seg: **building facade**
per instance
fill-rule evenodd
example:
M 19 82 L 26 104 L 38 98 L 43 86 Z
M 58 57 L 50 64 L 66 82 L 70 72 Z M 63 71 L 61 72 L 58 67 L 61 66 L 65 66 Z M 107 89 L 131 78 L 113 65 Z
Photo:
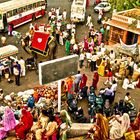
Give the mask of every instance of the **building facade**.
M 109 42 L 107 43 L 111 44 L 115 44 L 120 42 L 120 37 L 123 42 L 124 43 L 128 45 L 131 45 L 135 43 L 138 43 L 139 47 L 140 45 L 140 9 L 133 9 L 125 11 L 114 13 L 113 14 L 111 20 L 109 20 L 106 22 L 104 23 L 110 26 L 109 38 Z

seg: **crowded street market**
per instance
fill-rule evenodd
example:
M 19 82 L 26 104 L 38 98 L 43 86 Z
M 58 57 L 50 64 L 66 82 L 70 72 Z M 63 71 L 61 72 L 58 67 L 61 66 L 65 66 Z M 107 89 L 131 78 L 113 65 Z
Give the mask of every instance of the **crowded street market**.
M 0 3 L 0 92 L 0 140 L 140 140 L 140 83 L 140 0 L 122 0 L 122 3 L 118 0 L 26 0 L 1 0 Z

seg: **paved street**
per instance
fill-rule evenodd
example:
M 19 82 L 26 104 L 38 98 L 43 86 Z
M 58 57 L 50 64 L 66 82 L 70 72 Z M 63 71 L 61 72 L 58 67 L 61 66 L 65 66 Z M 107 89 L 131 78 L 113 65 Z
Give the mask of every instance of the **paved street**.
M 38 81 L 38 75 L 34 72 L 36 71 L 29 71 L 31 72 L 27 72 L 27 74 L 25 78 L 21 78 L 21 86 L 17 87 L 14 83 L 10 84 L 9 85 L 5 79 L 2 79 L 2 81 L 0 84 L 0 88 L 3 88 L 5 94 L 8 94 L 12 92 L 24 91 L 24 90 L 32 88 L 40 83 Z M 61 10 L 66 9 L 70 14 L 70 8 L 71 2 L 68 2 L 68 0 L 48 0 L 48 10 L 53 7 L 61 7 Z M 77 27 L 77 37 L 78 41 L 82 41 L 84 37 L 85 34 L 87 34 L 88 28 L 83 24 L 78 24 Z M 96 29 L 97 29 L 101 26 L 96 23 L 98 14 L 94 13 L 92 5 L 88 8 L 87 12 L 87 16 L 89 13 L 92 14 L 93 20 L 94 25 Z M 139 102 L 140 98 L 139 93 L 140 95 L 140 90 L 138 89 L 134 89 L 136 90 L 128 90 L 131 94 L 134 99 L 135 99 L 138 108 L 140 107 Z M 119 81 L 119 84 L 116 96 L 116 101 L 117 101 L 122 98 L 124 98 L 126 91 L 121 88 L 121 81 Z M 92 81 L 92 77 L 93 73 L 88 69 L 84 67 L 83 67 L 81 71 L 82 73 L 86 73 L 88 76 L 88 85 L 91 85 Z M 25 52 L 21 46 L 22 45 L 18 45 L 19 51 L 18 57 L 23 56 L 24 59 L 31 57 L 30 55 Z M 28 32 L 30 23 L 28 23 L 16 29 L 18 31 L 25 35 L 26 32 Z M 57 58 L 63 57 L 65 54 L 65 52 L 64 47 L 60 46 L 62 47 L 59 46 L 57 50 Z M 100 88 L 105 87 L 103 84 L 103 80 L 104 81 L 107 79 L 103 77 L 100 77 L 99 85 L 98 86 L 97 93 Z M 45 17 L 36 20 L 35 22 L 40 23 L 47 23 L 47 15 L 43 16 Z M 15 41 L 14 37 L 8 37 L 7 40 L 7 44 L 11 44 L 15 45 Z M 47 58 L 40 56 L 38 61 L 43 60 L 43 61 L 47 60 Z M 84 102 L 84 106 L 82 103 L 78 104 L 85 107 L 86 102 Z M 87 114 L 87 109 L 85 109 L 85 114 Z M 4 0 L 0 0 L 1 3 Z M 107 13 L 107 16 L 111 14 Z M 11 77 L 11 79 L 14 79 L 14 77 Z M 0 45 L 1 47 L 1 43 Z

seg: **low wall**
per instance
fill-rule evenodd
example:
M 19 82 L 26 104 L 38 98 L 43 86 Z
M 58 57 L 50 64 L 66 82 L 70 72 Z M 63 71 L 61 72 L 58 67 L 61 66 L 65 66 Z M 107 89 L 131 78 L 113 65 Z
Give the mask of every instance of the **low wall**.
M 86 135 L 90 129 L 93 125 L 94 124 L 88 123 L 73 123 L 69 131 L 68 132 L 68 137 L 71 138 L 81 136 Z

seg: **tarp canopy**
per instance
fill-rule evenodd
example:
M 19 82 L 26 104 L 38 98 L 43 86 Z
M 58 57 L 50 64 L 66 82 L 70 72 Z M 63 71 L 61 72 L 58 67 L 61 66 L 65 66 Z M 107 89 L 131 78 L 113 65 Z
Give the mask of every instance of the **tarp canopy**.
M 18 48 L 16 46 L 12 45 L 8 45 L 6 46 L 0 47 L 0 59 L 2 59 L 9 56 L 14 55 L 18 53 Z
M 123 42 L 120 37 L 120 42 L 122 49 L 126 51 L 127 53 L 131 53 L 131 55 L 138 55 L 139 54 L 138 47 L 137 48 L 138 44 L 136 43 L 131 45 L 127 45 L 124 43 Z
M 32 50 L 39 53 L 43 53 L 47 52 L 48 48 L 47 45 L 50 35 L 43 32 L 35 32 L 33 38 L 32 42 L 32 46 L 31 50 Z

